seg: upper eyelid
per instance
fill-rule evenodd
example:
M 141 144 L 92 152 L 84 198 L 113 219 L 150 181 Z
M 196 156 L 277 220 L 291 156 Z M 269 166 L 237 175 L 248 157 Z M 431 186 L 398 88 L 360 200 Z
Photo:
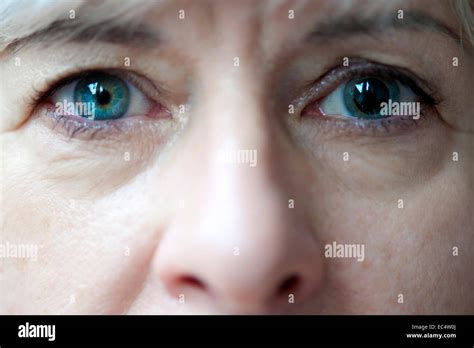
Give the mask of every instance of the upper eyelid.
M 401 78 L 422 84 L 422 88 L 427 88 L 429 95 L 433 92 L 426 83 L 403 68 L 392 66 L 371 62 L 358 62 L 349 67 L 339 66 L 334 69 L 330 70 L 330 72 L 322 77 L 319 81 L 323 83 L 326 82 L 340 83 L 360 74 L 367 73 L 367 70 L 374 74 L 379 73 L 386 75 L 390 75 L 394 77 Z
M 424 79 L 420 78 L 407 69 L 360 59 L 351 59 L 352 63 L 347 67 L 340 64 L 332 68 L 325 74 L 316 80 L 311 81 L 304 89 L 306 91 L 303 97 L 297 100 L 296 107 L 301 109 L 307 105 L 322 99 L 337 88 L 339 84 L 361 74 L 361 76 L 371 70 L 372 73 L 383 73 L 402 80 L 415 90 L 415 92 L 422 93 L 424 97 L 428 97 L 431 104 L 437 104 L 441 101 L 435 90 L 432 89 Z
M 84 68 L 77 68 L 76 70 L 64 73 L 62 77 L 58 77 L 46 81 L 45 86 L 42 90 L 35 90 L 35 96 L 31 100 L 32 106 L 35 106 L 51 97 L 56 92 L 65 86 L 79 79 L 96 74 L 108 74 L 119 78 L 127 82 L 132 84 L 149 98 L 164 105 L 163 97 L 162 96 L 164 93 L 149 79 L 143 75 L 134 71 L 128 69 L 108 68 L 97 68 L 95 67 L 90 69 Z

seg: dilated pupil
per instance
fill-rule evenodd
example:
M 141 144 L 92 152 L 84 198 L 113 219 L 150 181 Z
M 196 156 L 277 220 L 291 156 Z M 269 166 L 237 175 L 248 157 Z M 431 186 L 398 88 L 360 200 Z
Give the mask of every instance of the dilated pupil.
M 103 88 L 103 86 L 100 86 L 98 93 L 96 94 L 96 98 L 97 102 L 101 105 L 105 105 L 109 104 L 111 100 L 111 96 L 109 91 Z
M 390 93 L 385 83 L 375 78 L 366 78 L 355 84 L 352 94 L 353 99 L 355 104 L 361 112 L 368 114 L 378 114 L 380 111 L 382 102 L 387 102 L 390 96 Z

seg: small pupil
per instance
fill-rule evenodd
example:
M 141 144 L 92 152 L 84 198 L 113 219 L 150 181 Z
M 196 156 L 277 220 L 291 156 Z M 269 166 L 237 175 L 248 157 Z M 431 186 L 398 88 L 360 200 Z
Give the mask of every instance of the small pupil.
M 380 104 L 383 102 L 387 102 L 390 96 L 389 90 L 383 82 L 375 78 L 368 78 L 362 80 L 354 85 L 353 96 L 354 101 L 357 106 L 363 113 L 370 114 L 378 114 L 381 108 Z
M 96 96 L 96 99 L 99 104 L 104 105 L 108 104 L 110 102 L 111 98 L 111 97 L 110 93 L 101 86 L 100 85 L 99 91 Z

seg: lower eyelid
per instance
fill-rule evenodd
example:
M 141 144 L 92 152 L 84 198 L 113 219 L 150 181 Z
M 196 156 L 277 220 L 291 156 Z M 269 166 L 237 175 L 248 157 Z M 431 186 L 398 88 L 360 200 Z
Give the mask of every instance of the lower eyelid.
M 118 141 L 124 145 L 137 138 L 144 138 L 149 135 L 154 137 L 156 136 L 160 137 L 167 133 L 167 129 L 171 127 L 175 123 L 173 118 L 163 118 L 155 122 L 145 115 L 140 115 L 113 120 L 99 121 L 89 120 L 79 116 L 73 115 L 60 115 L 55 112 L 55 106 L 51 104 L 43 104 L 38 107 L 37 119 L 42 122 L 53 132 L 58 133 L 63 136 L 68 140 L 75 139 L 87 141 L 93 140 L 102 141 Z
M 419 119 L 414 119 L 410 116 L 393 116 L 384 118 L 367 120 L 368 119 L 350 119 L 344 116 L 326 116 L 322 114 L 306 117 L 317 123 L 314 126 L 326 134 L 337 134 L 379 137 L 387 137 L 398 136 L 409 132 L 421 127 L 433 118 L 428 114 L 434 111 L 429 108 L 421 109 Z
M 53 131 L 58 132 L 70 139 L 75 138 L 87 140 L 97 139 L 101 139 L 104 131 L 108 134 L 113 133 L 118 131 L 118 128 L 116 128 L 115 123 L 111 123 L 106 121 L 96 121 L 90 120 L 74 115 L 61 115 L 55 112 L 55 106 L 48 105 L 44 105 L 44 115 L 42 116 Z

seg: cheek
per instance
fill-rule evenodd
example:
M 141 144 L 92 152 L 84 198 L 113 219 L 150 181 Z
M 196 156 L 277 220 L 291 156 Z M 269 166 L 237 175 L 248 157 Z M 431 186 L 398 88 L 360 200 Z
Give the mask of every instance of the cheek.
M 417 126 L 412 125 L 404 134 L 392 135 L 388 134 L 376 136 L 352 134 L 343 131 L 337 132 L 327 123 L 328 129 L 327 134 L 319 129 L 311 119 L 302 121 L 303 126 L 296 134 L 296 140 L 304 149 L 313 168 L 314 176 L 313 182 L 326 181 L 328 187 L 336 187 L 363 197 L 372 196 L 385 200 L 390 192 L 395 197 L 418 187 L 435 176 L 447 165 L 452 162 L 451 153 L 455 140 L 452 135 L 435 115 L 430 114 Z
M 33 183 L 27 192 L 18 177 L 5 176 L 7 177 L 3 198 L 10 203 L 5 205 L 3 226 L 1 240 L 6 241 L 16 248 L 27 247 L 34 253 L 26 257 L 11 257 L 5 259 L 2 271 L 5 277 L 1 285 L 8 289 L 5 299 L 6 313 L 16 314 L 25 313 L 51 313 L 60 307 L 55 302 L 65 298 L 64 287 L 67 283 L 58 280 L 55 268 L 50 265 L 51 247 L 54 237 L 59 230 L 57 222 L 56 211 L 51 201 L 51 197 L 47 191 L 38 190 Z M 57 254 L 67 249 L 64 245 L 54 243 Z M 63 264 L 62 260 L 59 264 Z
M 160 232 L 161 212 L 166 210 L 157 198 L 159 178 L 153 178 L 154 185 L 144 183 L 147 177 L 146 173 L 126 182 L 131 174 L 126 170 L 116 170 L 125 163 L 136 170 L 133 161 L 97 162 L 92 159 L 64 157 L 58 152 L 43 150 L 29 142 L 24 132 L 1 138 L 4 150 L 2 154 L 5 166 L 2 178 L 2 201 L 6 203 L 2 212 L 3 221 L 1 239 L 14 243 L 37 245 L 37 261 L 13 259 L 2 262 L 1 270 L 6 280 L 1 286 L 10 289 L 8 298 L 0 306 L 10 313 L 119 313 L 124 311 L 133 298 L 143 282 Z M 100 185 L 100 180 L 105 181 L 106 187 Z
M 338 206 L 339 215 L 333 214 L 325 225 L 332 227 L 320 233 L 324 240 L 323 245 L 336 241 L 340 243 L 363 243 L 365 247 L 365 260 L 359 263 L 354 260 L 326 259 L 327 286 L 345 305 L 345 310 L 355 313 L 389 314 L 402 313 L 451 313 L 467 313 L 474 308 L 474 297 L 469 290 L 474 285 L 474 277 L 470 269 L 474 259 L 470 250 L 466 247 L 474 244 L 473 225 L 469 207 L 473 204 L 468 185 L 460 172 L 453 172 L 450 167 L 442 170 L 439 174 L 409 193 L 404 194 L 404 208 L 399 208 L 397 200 L 388 195 L 386 200 L 375 200 L 368 196 L 341 197 L 328 204 Z M 454 247 L 458 247 L 459 254 L 455 255 Z M 399 303 L 400 299 L 403 294 L 403 303 Z
M 27 174 L 17 175 L 7 172 L 3 199 L 11 204 L 6 204 L 3 213 L 4 222 L 1 239 L 14 243 L 34 245 L 38 247 L 36 261 L 25 259 L 8 259 L 2 263 L 2 273 L 6 276 L 1 288 L 7 287 L 9 296 L 0 306 L 7 313 L 122 313 L 133 299 L 145 278 L 149 261 L 154 250 L 155 240 L 159 234 L 159 228 L 151 228 L 153 222 L 139 213 L 144 204 L 151 204 L 137 193 L 144 191 L 134 187 L 125 187 L 114 192 L 113 196 L 100 199 L 70 199 L 68 194 L 42 180 L 27 180 L 29 190 L 25 190 L 24 179 Z M 131 191 L 135 193 L 134 197 L 130 198 Z

